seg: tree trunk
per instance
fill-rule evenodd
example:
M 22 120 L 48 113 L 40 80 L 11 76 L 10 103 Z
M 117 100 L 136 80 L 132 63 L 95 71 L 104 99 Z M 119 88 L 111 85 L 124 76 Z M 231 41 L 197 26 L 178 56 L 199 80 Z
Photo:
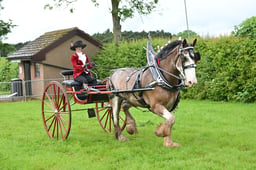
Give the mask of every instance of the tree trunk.
M 119 43 L 121 39 L 121 30 L 120 17 L 118 15 L 119 4 L 121 0 L 112 0 L 112 14 L 113 26 L 113 30 L 114 42 L 116 45 L 119 44 Z

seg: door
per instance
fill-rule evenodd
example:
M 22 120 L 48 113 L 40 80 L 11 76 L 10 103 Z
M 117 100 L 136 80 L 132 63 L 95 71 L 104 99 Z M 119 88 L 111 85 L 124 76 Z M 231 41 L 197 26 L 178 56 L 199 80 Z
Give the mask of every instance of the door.
M 31 70 L 30 65 L 32 64 L 28 61 L 25 61 L 24 64 L 25 84 L 26 96 L 28 96 L 32 95 L 32 91 L 31 80 Z

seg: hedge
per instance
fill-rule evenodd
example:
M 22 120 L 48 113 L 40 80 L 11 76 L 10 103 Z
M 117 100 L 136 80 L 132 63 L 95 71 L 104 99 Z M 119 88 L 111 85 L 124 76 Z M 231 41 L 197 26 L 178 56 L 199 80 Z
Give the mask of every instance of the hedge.
M 0 57 L 0 82 L 9 82 L 12 80 L 10 79 L 17 78 L 18 76 L 18 65 L 17 63 L 13 63 L 9 62 L 6 58 L 2 57 Z M 0 91 L 5 90 L 11 89 L 10 88 L 10 84 L 1 84 L 0 89 Z
M 182 92 L 182 97 L 192 99 L 204 99 L 218 101 L 256 102 L 256 40 L 253 40 L 245 38 L 237 38 L 229 36 L 230 37 L 224 37 L 205 39 L 198 39 L 195 51 L 199 51 L 201 54 L 201 59 L 198 64 L 197 71 L 198 84 L 191 88 L 184 88 Z M 128 67 L 136 67 L 138 68 L 146 66 L 146 50 L 145 50 L 147 39 L 142 40 L 136 40 L 128 42 L 126 41 L 117 46 L 111 43 L 104 45 L 104 48 L 94 59 L 98 66 L 96 71 L 100 79 L 107 77 L 111 74 L 110 70 L 117 68 Z M 168 40 L 166 39 L 153 39 L 152 42 L 155 49 L 157 50 L 157 46 L 165 44 Z
M 94 61 L 96 62 L 98 66 L 95 71 L 100 79 L 107 77 L 111 74 L 113 70 L 117 68 L 130 67 L 134 67 L 138 68 L 146 66 L 147 61 L 146 60 L 146 51 L 145 49 L 147 45 L 147 41 L 148 40 L 144 39 L 142 40 L 122 41 L 118 46 L 112 43 L 105 44 L 102 51 L 95 57 L 94 56 Z M 159 44 L 163 44 L 167 42 L 167 40 L 163 39 L 154 39 L 154 44 L 159 45 Z M 157 46 L 156 49 L 154 50 L 157 50 Z
M 200 99 L 207 99 L 217 101 L 228 101 L 251 102 L 256 102 L 256 50 L 255 46 L 256 44 L 256 40 L 253 40 L 244 38 L 224 37 L 220 37 L 220 38 L 204 40 L 199 41 L 197 48 L 201 54 L 201 60 L 198 64 L 197 73 L 198 80 L 198 84 L 191 89 L 184 89 L 183 97 L 187 98 Z

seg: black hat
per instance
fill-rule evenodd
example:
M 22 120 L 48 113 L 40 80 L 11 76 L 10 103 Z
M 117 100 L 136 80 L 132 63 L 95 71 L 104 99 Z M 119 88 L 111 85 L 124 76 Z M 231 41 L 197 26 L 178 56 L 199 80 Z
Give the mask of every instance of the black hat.
M 84 44 L 81 40 L 76 41 L 73 45 L 73 43 L 71 43 L 70 49 L 74 51 L 75 51 L 75 48 L 80 47 L 82 47 L 82 49 L 86 47 L 88 45 Z

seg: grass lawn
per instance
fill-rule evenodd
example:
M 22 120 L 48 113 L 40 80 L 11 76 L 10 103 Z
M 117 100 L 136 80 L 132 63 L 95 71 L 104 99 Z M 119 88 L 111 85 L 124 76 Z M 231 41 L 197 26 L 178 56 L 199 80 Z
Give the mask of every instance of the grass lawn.
M 47 135 L 43 126 L 41 115 L 41 101 L 0 103 L 0 169 L 101 169 L 140 169 L 237 169 L 256 169 L 256 104 L 226 103 L 220 102 L 181 100 L 178 108 L 175 114 L 176 118 L 176 123 L 173 129 L 173 140 L 181 144 L 180 148 L 167 148 L 163 147 L 163 139 L 155 136 L 154 133 L 156 126 L 163 120 L 150 112 L 143 112 L 139 110 L 133 109 L 133 114 L 137 122 L 139 134 L 135 136 L 131 136 L 124 132 L 124 135 L 130 138 L 130 142 L 119 142 L 115 140 L 113 134 L 108 134 L 102 130 L 96 117 L 89 119 L 87 113 L 84 111 L 72 113 L 72 125 L 70 134 L 68 139 L 64 141 L 58 141 L 50 139 Z M 86 105 L 79 105 L 75 107 L 86 107 Z

